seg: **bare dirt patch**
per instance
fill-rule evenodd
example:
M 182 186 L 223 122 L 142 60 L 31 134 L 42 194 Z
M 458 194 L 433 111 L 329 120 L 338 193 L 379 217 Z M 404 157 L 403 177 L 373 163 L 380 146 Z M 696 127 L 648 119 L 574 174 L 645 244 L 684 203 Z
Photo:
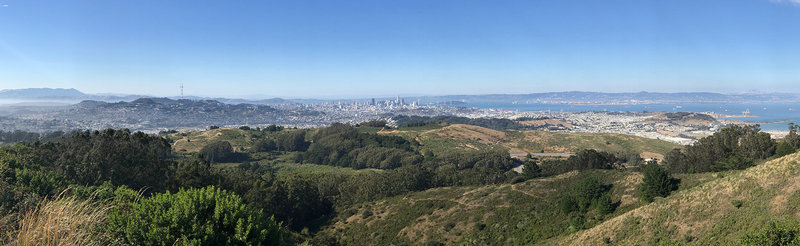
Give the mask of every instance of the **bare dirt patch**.
M 662 154 L 651 152 L 649 152 L 645 151 L 640 154 L 640 157 L 644 159 L 657 159 L 662 160 L 664 157 L 664 155 Z

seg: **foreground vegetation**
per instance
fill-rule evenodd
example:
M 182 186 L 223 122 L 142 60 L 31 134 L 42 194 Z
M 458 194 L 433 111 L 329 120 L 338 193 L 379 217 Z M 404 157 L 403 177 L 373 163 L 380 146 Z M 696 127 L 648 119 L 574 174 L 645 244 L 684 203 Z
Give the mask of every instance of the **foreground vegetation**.
M 726 233 L 738 239 L 724 242 L 759 242 L 772 238 L 774 233 L 791 232 L 791 219 L 778 220 L 772 231 L 753 231 L 735 223 L 715 230 L 697 224 L 724 218 L 724 214 L 712 213 L 702 219 L 677 225 L 693 229 L 654 229 L 673 217 L 678 213 L 695 213 L 659 205 L 702 189 L 706 193 L 736 192 L 740 195 L 722 202 L 754 216 L 752 224 L 765 225 L 774 218 L 791 218 L 796 207 L 778 198 L 779 191 L 791 189 L 796 172 L 785 161 L 795 157 L 797 131 L 780 141 L 771 140 L 756 128 L 728 128 L 696 144 L 669 152 L 676 145 L 627 136 L 548 133 L 533 131 L 495 130 L 475 126 L 417 123 L 391 130 L 379 122 L 370 122 L 357 126 L 339 124 L 317 129 L 284 129 L 275 125 L 265 128 L 214 129 L 189 133 L 165 132 L 158 136 L 123 130 L 66 133 L 61 137 L 0 147 L 0 234 L 4 243 L 27 245 L 39 241 L 47 244 L 196 245 L 286 245 L 306 243 L 315 245 L 460 244 L 528 245 L 534 243 L 601 243 L 722 242 L 707 235 Z M 530 146 L 576 154 L 562 160 L 540 160 L 533 158 L 513 158 L 508 154 L 521 149 L 530 152 Z M 780 161 L 781 169 L 770 172 L 768 188 L 746 174 L 769 166 Z M 629 224 L 643 211 L 661 213 L 642 218 L 662 218 L 658 221 L 642 220 L 635 227 L 614 229 L 615 234 L 605 233 L 603 228 Z M 663 165 L 642 162 L 642 152 L 668 155 Z M 788 204 L 777 211 L 765 212 L 769 200 L 781 200 L 770 204 Z M 691 197 L 700 207 L 708 204 L 700 197 Z M 743 186 L 715 183 L 731 181 L 747 184 Z M 522 166 L 521 174 L 511 169 Z M 789 154 L 775 161 L 767 160 Z

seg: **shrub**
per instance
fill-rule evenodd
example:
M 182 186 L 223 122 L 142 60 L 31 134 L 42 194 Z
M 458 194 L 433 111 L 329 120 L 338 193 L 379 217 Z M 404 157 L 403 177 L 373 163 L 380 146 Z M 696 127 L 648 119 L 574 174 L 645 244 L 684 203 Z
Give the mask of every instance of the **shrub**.
M 755 233 L 747 235 L 741 240 L 742 245 L 800 245 L 800 228 L 780 225 L 773 221 L 767 228 Z
M 604 215 L 612 213 L 614 211 L 615 207 L 612 201 L 611 197 L 609 193 L 605 193 L 598 198 L 596 204 L 596 208 L 599 215 Z
M 181 190 L 174 194 L 168 193 L 162 193 L 143 199 L 136 203 L 127 211 L 117 211 L 109 215 L 109 231 L 115 234 L 127 244 L 137 245 L 277 245 L 281 243 L 280 224 L 258 212 L 248 209 L 240 198 L 232 193 L 210 186 L 202 189 Z
M 593 201 L 602 196 L 607 191 L 607 187 L 603 186 L 596 178 L 590 177 L 579 180 L 573 187 L 573 192 L 578 206 L 581 211 L 585 211 L 591 206 Z
M 714 162 L 714 163 L 711 167 L 712 171 L 738 170 L 742 170 L 750 167 L 755 165 L 753 160 L 751 159 L 734 155 L 722 160 Z
M 569 228 L 571 232 L 576 232 L 585 229 L 585 220 L 583 216 L 577 215 L 579 216 L 574 216 L 570 218 L 569 224 Z
M 640 198 L 645 202 L 652 202 L 655 197 L 665 197 L 671 193 L 671 191 L 676 189 L 678 180 L 672 178 L 670 174 L 663 168 L 654 163 L 649 163 L 644 168 L 644 175 L 642 183 L 640 187 Z
M 578 205 L 573 196 L 566 196 L 561 199 L 560 203 L 561 209 L 564 214 L 569 214 L 573 212 L 578 211 Z
M 542 171 L 540 167 L 533 161 L 528 161 L 524 164 L 523 168 L 523 172 L 522 173 L 525 178 L 530 179 L 539 177 L 542 175 Z
M 795 149 L 790 143 L 786 142 L 782 142 L 777 145 L 775 155 L 776 157 L 780 157 L 794 153 L 796 151 Z
M 739 208 L 743 205 L 743 201 L 741 200 L 734 200 L 731 202 L 732 204 L 735 208 Z

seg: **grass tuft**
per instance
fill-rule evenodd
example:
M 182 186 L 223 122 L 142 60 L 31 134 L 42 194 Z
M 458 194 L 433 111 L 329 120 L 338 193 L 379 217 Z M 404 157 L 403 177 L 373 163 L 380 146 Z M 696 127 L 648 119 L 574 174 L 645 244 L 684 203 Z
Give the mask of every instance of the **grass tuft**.
M 92 199 L 82 200 L 72 196 L 65 196 L 66 190 L 53 200 L 44 199 L 37 208 L 25 213 L 24 217 L 19 223 L 19 230 L 13 235 L 16 239 L 13 244 L 20 245 L 107 245 L 108 241 L 101 231 L 101 227 L 107 218 L 107 211 L 113 206 L 103 204 Z

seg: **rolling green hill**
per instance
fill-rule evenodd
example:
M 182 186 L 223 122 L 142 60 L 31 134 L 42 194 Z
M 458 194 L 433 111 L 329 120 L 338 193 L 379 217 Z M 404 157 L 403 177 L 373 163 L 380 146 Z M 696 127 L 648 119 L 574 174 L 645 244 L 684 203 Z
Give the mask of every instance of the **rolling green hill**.
M 574 153 L 582 149 L 593 149 L 613 153 L 643 153 L 648 157 L 662 158 L 664 154 L 675 148 L 680 148 L 680 145 L 660 140 L 620 134 L 602 133 L 574 133 L 538 131 L 495 130 L 476 126 L 457 124 L 452 124 L 440 128 L 426 129 L 402 129 L 377 132 L 381 134 L 391 134 L 403 136 L 409 139 L 414 139 L 421 143 L 423 149 L 429 149 L 435 153 L 447 152 L 453 149 L 476 150 L 494 148 L 506 148 L 514 152 L 525 152 Z
M 188 132 L 169 134 L 168 138 L 173 140 L 173 149 L 179 153 L 198 152 L 207 144 L 216 141 L 229 141 L 235 150 L 251 147 L 257 139 L 265 137 L 269 133 L 258 131 L 248 131 L 239 129 L 225 128 L 218 128 L 209 130 Z
M 603 184 L 610 184 L 612 201 L 619 203 L 615 212 L 604 216 L 588 213 L 585 226 L 590 227 L 642 206 L 636 194 L 636 190 L 643 176 L 638 172 L 611 170 L 592 170 L 580 172 L 576 171 L 548 178 L 536 179 L 514 184 L 438 188 L 358 205 L 341 212 L 322 233 L 333 235 L 344 245 L 382 245 L 411 243 L 415 244 L 476 245 L 528 245 L 543 242 L 549 238 L 562 237 L 570 234 L 570 217 L 561 211 L 559 201 L 570 192 L 573 185 L 580 180 L 589 177 L 598 178 Z M 711 174 L 679 175 L 683 180 L 683 190 L 714 178 Z
M 731 171 L 717 174 L 718 178 L 692 188 L 681 191 L 647 205 L 627 212 L 585 231 L 549 240 L 546 244 L 557 245 L 599 245 L 605 237 L 613 244 L 628 245 L 666 243 L 678 243 L 692 245 L 707 245 L 711 244 L 730 245 L 738 244 L 744 235 L 763 229 L 772 221 L 791 224 L 796 223 L 800 215 L 800 153 L 796 153 L 741 171 Z

